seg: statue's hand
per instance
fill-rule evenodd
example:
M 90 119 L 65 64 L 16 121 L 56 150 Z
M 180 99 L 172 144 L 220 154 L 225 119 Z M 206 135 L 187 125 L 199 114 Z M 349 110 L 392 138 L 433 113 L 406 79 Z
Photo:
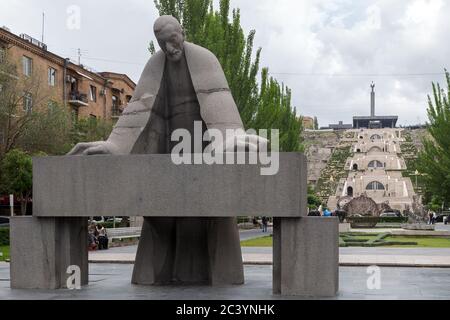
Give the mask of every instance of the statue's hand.
M 91 155 L 113 155 L 118 154 L 116 146 L 112 143 L 107 141 L 99 141 L 101 142 L 80 143 L 75 146 L 67 155 L 71 156 L 78 155 L 88 156 Z
M 233 139 L 226 141 L 226 144 L 224 148 L 224 152 L 234 152 L 238 151 L 245 150 L 245 152 L 252 152 L 267 151 L 268 140 L 259 136 L 255 135 L 241 134 L 243 135 L 236 135 Z

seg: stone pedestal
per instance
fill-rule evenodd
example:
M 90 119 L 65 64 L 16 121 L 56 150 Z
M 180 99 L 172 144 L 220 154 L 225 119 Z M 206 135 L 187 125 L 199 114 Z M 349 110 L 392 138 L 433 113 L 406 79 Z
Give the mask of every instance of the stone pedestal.
M 273 258 L 273 293 L 288 296 L 329 297 L 336 296 L 339 284 L 339 220 L 335 217 L 304 217 L 300 218 L 274 218 Z
M 88 264 L 87 219 L 83 218 L 39 218 L 28 216 L 26 217 L 12 217 L 11 222 L 10 236 L 11 240 L 11 263 L 10 267 L 11 277 L 11 288 L 20 289 L 54 289 L 65 288 L 67 279 L 70 275 L 66 273 L 68 266 L 75 265 L 81 268 L 81 285 L 88 285 Z

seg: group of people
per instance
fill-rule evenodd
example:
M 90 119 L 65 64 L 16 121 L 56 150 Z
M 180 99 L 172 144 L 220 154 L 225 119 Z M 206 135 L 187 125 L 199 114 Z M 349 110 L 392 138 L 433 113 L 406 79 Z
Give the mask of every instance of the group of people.
M 255 217 L 253 218 L 253 222 L 254 226 L 260 225 L 261 228 L 263 233 L 269 232 L 268 231 L 269 218 L 268 218 L 264 216 L 261 218 L 261 222 L 258 221 L 257 217 Z
M 313 211 L 309 211 L 308 217 L 309 216 L 322 216 L 327 217 L 336 216 L 337 214 L 332 212 L 327 208 L 323 208 L 322 204 L 318 209 Z
M 94 221 L 89 225 L 88 232 L 88 242 L 89 250 L 93 251 L 98 250 L 107 250 L 108 248 L 108 238 L 106 229 L 102 224 L 98 224 Z

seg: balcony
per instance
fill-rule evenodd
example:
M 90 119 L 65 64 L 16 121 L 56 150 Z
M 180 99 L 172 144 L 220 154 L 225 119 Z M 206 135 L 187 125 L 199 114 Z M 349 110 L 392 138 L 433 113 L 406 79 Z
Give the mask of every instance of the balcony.
M 77 92 L 70 92 L 68 98 L 68 103 L 74 106 L 81 107 L 89 106 L 88 105 L 88 99 L 86 94 L 81 94 Z

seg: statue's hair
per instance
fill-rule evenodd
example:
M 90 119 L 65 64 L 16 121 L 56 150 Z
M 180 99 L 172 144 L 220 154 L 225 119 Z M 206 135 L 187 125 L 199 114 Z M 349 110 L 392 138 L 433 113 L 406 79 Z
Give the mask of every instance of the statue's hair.
M 174 17 L 170 15 L 165 15 L 161 16 L 155 21 L 154 26 L 154 31 L 155 35 L 156 35 L 162 31 L 167 25 L 171 25 L 179 29 L 180 32 L 183 32 L 183 29 L 181 25 L 178 20 Z

